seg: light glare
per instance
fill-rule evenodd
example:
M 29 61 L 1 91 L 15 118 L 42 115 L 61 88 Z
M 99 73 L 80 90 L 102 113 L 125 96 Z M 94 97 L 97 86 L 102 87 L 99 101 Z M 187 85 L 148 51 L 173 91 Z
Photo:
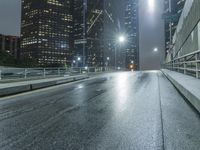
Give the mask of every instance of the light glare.
M 154 52 L 157 52 L 158 50 L 158 48 L 154 48 Z
M 149 11 L 152 12 L 155 10 L 155 0 L 148 0 Z
M 125 38 L 122 34 L 120 37 L 119 35 L 119 42 L 121 43 L 125 42 Z

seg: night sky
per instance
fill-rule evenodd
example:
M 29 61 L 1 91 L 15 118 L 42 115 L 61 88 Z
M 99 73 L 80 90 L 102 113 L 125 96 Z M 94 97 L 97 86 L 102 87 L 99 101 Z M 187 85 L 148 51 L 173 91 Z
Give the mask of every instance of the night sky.
M 142 70 L 157 69 L 159 69 L 161 60 L 164 50 L 164 26 L 162 18 L 161 20 L 161 15 L 163 11 L 163 0 L 152 0 L 156 2 L 156 3 L 154 12 L 150 12 L 148 8 L 148 5 L 147 0 L 140 0 L 140 5 L 139 3 L 140 11 L 140 20 L 139 24 L 140 28 L 140 66 Z M 21 4 L 21 0 L 0 0 L 0 33 L 8 35 L 20 35 L 20 24 Z M 155 53 L 153 51 L 154 46 L 155 47 L 159 48 L 159 52 Z M 122 8 L 120 13 L 120 10 L 119 13 L 121 17 L 123 13 L 123 12 Z M 121 0 L 120 0 L 122 4 L 124 2 Z M 123 23 L 123 20 L 121 20 L 121 23 Z M 121 5 L 120 3 L 117 4 Z
M 1 34 L 12 35 L 20 35 L 20 25 L 21 5 L 21 0 L 0 0 L 0 32 Z

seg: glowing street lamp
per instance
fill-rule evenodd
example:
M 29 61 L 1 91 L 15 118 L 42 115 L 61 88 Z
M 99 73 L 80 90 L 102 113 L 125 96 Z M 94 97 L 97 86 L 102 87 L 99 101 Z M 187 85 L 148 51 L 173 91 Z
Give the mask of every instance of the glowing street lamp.
M 154 50 L 154 52 L 158 52 L 158 48 L 154 48 L 153 52 Z
M 80 61 L 81 59 L 82 58 L 78 57 L 77 60 Z
M 155 10 L 155 0 L 148 0 L 148 3 L 149 11 L 152 12 Z
M 125 36 L 121 35 L 120 35 L 118 39 L 119 43 L 124 43 L 126 40 Z

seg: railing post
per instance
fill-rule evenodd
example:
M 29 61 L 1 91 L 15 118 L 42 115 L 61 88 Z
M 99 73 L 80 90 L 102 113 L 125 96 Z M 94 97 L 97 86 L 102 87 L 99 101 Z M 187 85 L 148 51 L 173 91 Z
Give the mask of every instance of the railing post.
M 58 76 L 60 76 L 61 72 L 60 73 L 60 68 L 58 68 Z
M 0 80 L 2 80 L 2 71 L 0 69 Z
M 199 53 L 198 53 L 196 54 L 195 54 L 196 68 L 196 78 L 199 78 L 199 62 L 198 64 L 199 58 Z
M 26 80 L 27 76 L 27 69 L 24 69 L 24 77 Z
M 184 74 L 186 74 L 186 67 L 187 63 L 186 62 L 186 58 L 184 58 L 183 69 L 184 67 Z
M 46 69 L 44 67 L 43 72 L 43 76 L 45 79 L 46 75 Z

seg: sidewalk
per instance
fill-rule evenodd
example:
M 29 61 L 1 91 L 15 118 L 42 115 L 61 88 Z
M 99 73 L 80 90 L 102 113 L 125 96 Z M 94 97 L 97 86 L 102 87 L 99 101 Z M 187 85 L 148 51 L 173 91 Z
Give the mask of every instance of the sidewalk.
M 20 93 L 43 88 L 56 85 L 63 84 L 76 81 L 85 79 L 90 77 L 86 74 L 85 75 L 81 75 L 65 77 L 61 77 L 46 79 L 33 80 L 27 81 L 18 82 L 10 83 L 0 83 L 0 96 L 6 96 L 8 95 Z
M 195 108 L 200 112 L 200 79 L 195 78 L 190 76 L 179 73 L 165 69 L 162 69 L 162 71 L 166 76 L 174 85 L 181 93 L 182 94 L 186 97 Z

